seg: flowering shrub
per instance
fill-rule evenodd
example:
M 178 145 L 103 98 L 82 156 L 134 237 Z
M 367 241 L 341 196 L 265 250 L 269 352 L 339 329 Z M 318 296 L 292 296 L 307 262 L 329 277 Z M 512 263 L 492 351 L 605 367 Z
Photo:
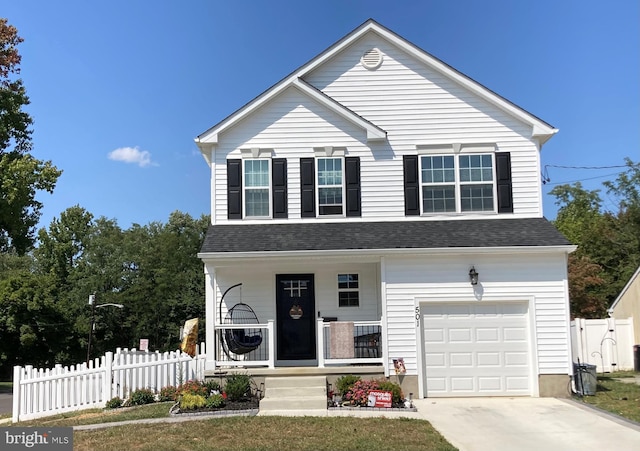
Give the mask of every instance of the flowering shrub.
M 367 406 L 368 402 L 368 397 L 370 390 L 379 390 L 379 385 L 378 381 L 374 380 L 358 380 L 350 388 L 345 395 L 345 399 L 352 402 L 353 405 L 358 406 Z
M 359 376 L 349 374 L 340 377 L 336 380 L 336 384 L 337 392 L 341 397 L 345 398 L 346 394 L 352 387 L 357 381 L 361 380 L 361 377 Z
M 166 401 L 176 401 L 178 396 L 178 390 L 179 389 L 174 386 L 166 386 L 161 389 L 159 395 L 159 401 L 163 402 Z
M 178 396 L 182 396 L 186 394 L 199 395 L 205 397 L 209 396 L 209 390 L 205 384 L 200 381 L 195 380 L 191 380 L 184 383 L 178 387 Z

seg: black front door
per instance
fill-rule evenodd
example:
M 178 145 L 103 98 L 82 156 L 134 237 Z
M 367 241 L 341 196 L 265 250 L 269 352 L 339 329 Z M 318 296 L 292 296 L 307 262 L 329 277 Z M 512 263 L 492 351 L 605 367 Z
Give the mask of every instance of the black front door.
M 277 343 L 277 360 L 304 360 L 316 358 L 315 307 L 314 290 L 314 278 L 312 274 L 295 274 L 291 275 L 276 275 Z

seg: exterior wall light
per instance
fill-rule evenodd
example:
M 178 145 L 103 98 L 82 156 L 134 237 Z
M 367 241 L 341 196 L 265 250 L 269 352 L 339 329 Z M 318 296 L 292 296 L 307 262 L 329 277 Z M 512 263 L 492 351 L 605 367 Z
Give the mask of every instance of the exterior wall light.
M 473 265 L 469 271 L 469 275 L 471 284 L 475 286 L 476 285 L 478 284 L 479 274 L 475 269 Z

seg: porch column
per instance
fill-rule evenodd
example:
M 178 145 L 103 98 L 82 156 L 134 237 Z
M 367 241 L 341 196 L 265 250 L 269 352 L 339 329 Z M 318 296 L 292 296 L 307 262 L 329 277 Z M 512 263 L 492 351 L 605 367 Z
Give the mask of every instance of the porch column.
M 204 272 L 205 274 L 205 310 L 206 324 L 205 333 L 206 353 L 205 371 L 215 369 L 216 355 L 217 353 L 215 331 L 216 317 L 217 284 L 215 276 L 215 268 L 211 267 L 207 264 L 205 264 Z
M 317 321 L 317 359 L 319 368 L 325 368 L 324 343 L 324 325 L 323 327 L 324 319 L 320 317 Z

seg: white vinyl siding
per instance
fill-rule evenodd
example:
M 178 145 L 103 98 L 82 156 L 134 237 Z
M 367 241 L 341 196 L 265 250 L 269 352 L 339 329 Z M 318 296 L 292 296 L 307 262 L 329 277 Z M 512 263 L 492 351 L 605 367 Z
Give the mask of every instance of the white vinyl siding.
M 561 276 L 566 273 L 566 263 L 563 255 L 552 256 L 548 254 L 517 257 L 504 254 L 469 258 L 461 256 L 441 256 L 429 258 L 407 257 L 387 257 L 385 261 L 386 275 L 388 344 L 390 357 L 404 357 L 407 374 L 418 374 L 418 350 L 416 345 L 420 338 L 419 333 L 421 325 L 416 325 L 415 306 L 430 302 L 529 302 L 532 326 L 530 340 L 533 349 L 537 351 L 537 359 L 533 363 L 539 374 L 570 374 L 570 340 L 568 324 L 568 306 L 565 300 L 565 281 Z M 480 274 L 478 287 L 481 291 L 474 290 L 469 281 L 470 259 Z M 410 323 L 416 326 L 411 328 L 406 327 Z

